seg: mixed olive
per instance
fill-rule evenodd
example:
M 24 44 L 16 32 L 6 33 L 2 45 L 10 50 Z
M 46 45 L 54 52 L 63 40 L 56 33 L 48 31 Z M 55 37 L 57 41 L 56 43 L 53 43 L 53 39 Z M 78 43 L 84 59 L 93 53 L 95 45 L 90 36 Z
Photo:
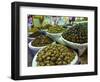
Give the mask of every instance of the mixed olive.
M 32 41 L 32 45 L 36 47 L 40 47 L 45 46 L 52 43 L 54 41 L 52 39 L 47 36 L 43 35 L 41 35 L 37 37 Z
M 42 49 L 37 55 L 36 62 L 37 62 L 37 66 L 48 66 L 59 65 L 63 65 L 70 64 L 73 59 L 75 58 L 75 54 L 74 51 L 69 48 L 64 46 L 65 45 L 57 44 L 49 44 L 49 45 Z
M 88 35 L 87 36 L 88 32 L 87 27 L 86 25 L 88 24 L 81 25 L 83 24 L 76 24 L 75 26 L 70 28 L 62 34 L 62 37 L 67 40 L 75 43 L 81 43 L 79 44 L 86 43 L 87 43 L 87 39 Z

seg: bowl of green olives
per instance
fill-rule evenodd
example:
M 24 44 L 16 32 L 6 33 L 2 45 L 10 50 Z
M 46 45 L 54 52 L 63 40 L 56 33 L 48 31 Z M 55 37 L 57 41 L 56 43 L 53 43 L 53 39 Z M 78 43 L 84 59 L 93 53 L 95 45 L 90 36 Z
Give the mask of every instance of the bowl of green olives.
M 49 27 L 47 32 L 46 33 L 49 37 L 55 40 L 56 40 L 61 37 L 61 35 L 65 29 L 62 27 L 57 25 L 55 26 Z
M 73 64 L 73 65 L 77 63 L 78 59 L 78 57 L 77 53 L 73 50 L 69 48 L 64 46 L 65 45 L 57 44 L 51 44 L 39 50 L 36 55 L 35 55 L 33 59 L 32 64 L 33 67 L 40 66 L 51 66 L 62 65 L 66 65 Z
M 49 27 L 53 27 L 52 26 L 51 24 L 45 24 L 47 25 L 42 25 L 41 27 L 41 31 L 47 32 Z

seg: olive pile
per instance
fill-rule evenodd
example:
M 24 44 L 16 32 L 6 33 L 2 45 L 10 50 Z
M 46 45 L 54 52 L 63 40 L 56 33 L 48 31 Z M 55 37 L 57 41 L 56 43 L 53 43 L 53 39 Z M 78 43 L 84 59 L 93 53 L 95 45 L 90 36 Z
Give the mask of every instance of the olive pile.
M 74 27 L 68 29 L 67 31 L 62 34 L 63 38 L 69 41 L 76 43 L 81 43 L 79 44 L 86 43 L 87 43 L 87 35 L 88 37 L 87 33 L 88 34 L 86 25 L 83 25 L 83 27 L 80 23 L 79 25 L 75 25 Z
M 53 25 L 47 24 L 43 26 L 42 25 L 41 29 L 47 29 Z
M 47 36 L 43 35 L 41 35 L 37 37 L 36 36 L 35 40 L 32 41 L 32 45 L 36 47 L 46 46 L 47 45 L 52 43 L 54 41 L 52 39 Z
M 45 25 L 41 25 L 37 27 L 39 30 L 43 30 L 47 29 L 52 26 L 51 24 L 47 24 Z
M 29 35 L 29 37 L 34 38 L 41 35 L 41 32 L 37 31 Z
M 60 26 L 56 25 L 56 26 L 49 27 L 48 30 L 49 33 L 60 33 L 64 31 L 64 28 Z
M 71 62 L 75 57 L 75 56 L 74 52 L 70 49 L 64 46 L 65 45 L 57 44 L 51 44 L 47 46 L 41 50 L 38 54 L 36 59 L 37 65 L 38 66 L 47 66 L 60 65 L 64 65 L 72 63 Z

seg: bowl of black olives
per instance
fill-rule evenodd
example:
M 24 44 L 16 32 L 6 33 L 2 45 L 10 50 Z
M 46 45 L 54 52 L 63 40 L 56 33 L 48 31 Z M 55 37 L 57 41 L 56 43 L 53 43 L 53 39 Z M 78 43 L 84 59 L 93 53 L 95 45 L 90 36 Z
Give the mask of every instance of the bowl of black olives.
M 61 37 L 62 40 L 64 44 L 76 49 L 79 49 L 77 48 L 87 46 L 88 38 L 88 32 L 87 28 L 78 24 L 79 25 L 72 26 L 74 27 L 69 28 L 64 32 L 63 33 Z
M 77 53 L 73 50 L 69 48 L 64 46 L 65 45 L 57 44 L 51 44 L 39 50 L 33 59 L 32 65 L 33 67 L 40 66 L 51 66 L 62 65 L 66 65 L 73 64 L 73 65 L 77 63 L 78 59 L 78 57 Z

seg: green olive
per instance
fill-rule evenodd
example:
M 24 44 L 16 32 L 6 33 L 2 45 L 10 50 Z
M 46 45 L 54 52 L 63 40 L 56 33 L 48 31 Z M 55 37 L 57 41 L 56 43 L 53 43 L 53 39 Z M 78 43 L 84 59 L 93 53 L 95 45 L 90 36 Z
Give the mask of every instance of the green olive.
M 64 60 L 63 63 L 63 65 L 66 65 L 67 64 Z
M 59 60 L 58 65 L 62 65 L 62 61 L 60 61 Z
M 42 60 L 42 58 L 37 59 L 41 62 Z
M 51 61 L 56 61 L 56 57 L 51 57 Z
M 50 60 L 50 57 L 49 56 L 45 59 Z

